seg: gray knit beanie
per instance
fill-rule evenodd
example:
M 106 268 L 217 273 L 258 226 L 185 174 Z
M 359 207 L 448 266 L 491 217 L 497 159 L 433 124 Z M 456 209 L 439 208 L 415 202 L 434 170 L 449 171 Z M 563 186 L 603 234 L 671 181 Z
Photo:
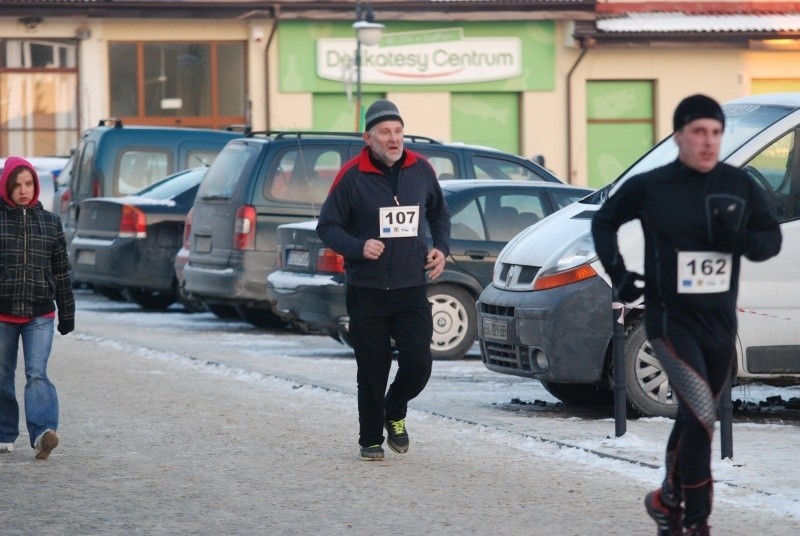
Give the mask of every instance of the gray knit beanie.
M 396 106 L 391 102 L 384 99 L 380 99 L 371 104 L 367 110 L 365 117 L 365 131 L 369 131 L 374 126 L 381 122 L 389 120 L 395 120 L 404 125 L 403 121 Z

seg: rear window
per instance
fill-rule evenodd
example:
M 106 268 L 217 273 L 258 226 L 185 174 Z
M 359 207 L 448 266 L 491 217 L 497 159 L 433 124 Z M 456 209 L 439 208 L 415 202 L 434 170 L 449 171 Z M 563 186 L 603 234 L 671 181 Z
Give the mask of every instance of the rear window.
M 165 150 L 131 148 L 121 151 L 117 159 L 117 164 L 115 172 L 116 181 L 113 189 L 117 195 L 128 195 L 136 192 L 147 186 L 152 184 L 167 176 L 172 168 L 171 163 L 171 154 Z
M 186 159 L 183 165 L 183 168 L 192 168 L 200 166 L 205 166 L 207 167 L 211 165 L 218 154 L 220 150 L 204 149 L 187 150 Z
M 319 205 L 323 203 L 338 172 L 348 157 L 348 147 L 331 146 L 319 147 L 308 146 L 302 147 L 293 146 L 281 150 L 276 156 L 267 171 L 267 176 L 262 191 L 264 198 L 297 203 Z
M 229 199 L 232 194 L 250 160 L 258 154 L 258 149 L 242 143 L 234 143 L 226 146 L 218 155 L 208 170 L 197 194 L 198 199 Z

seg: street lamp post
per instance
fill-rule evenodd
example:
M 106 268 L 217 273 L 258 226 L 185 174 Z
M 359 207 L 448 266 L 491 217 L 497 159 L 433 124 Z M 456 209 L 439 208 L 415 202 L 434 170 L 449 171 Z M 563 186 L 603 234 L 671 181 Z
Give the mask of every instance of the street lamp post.
M 362 95 L 361 80 L 362 76 L 361 71 L 361 46 L 374 46 L 380 41 L 385 25 L 374 22 L 374 18 L 370 5 L 364 6 L 358 1 L 356 4 L 356 21 L 352 26 L 356 33 L 357 43 L 355 56 L 356 72 L 356 132 L 363 132 Z

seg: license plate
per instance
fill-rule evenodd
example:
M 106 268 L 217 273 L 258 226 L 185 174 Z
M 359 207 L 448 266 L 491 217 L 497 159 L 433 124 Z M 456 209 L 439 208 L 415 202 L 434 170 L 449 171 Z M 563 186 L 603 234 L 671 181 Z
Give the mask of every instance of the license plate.
M 211 250 L 211 236 L 204 236 L 196 235 L 195 237 L 194 250 L 199 253 L 209 253 Z
M 77 264 L 91 265 L 95 265 L 96 259 L 96 252 L 93 250 L 79 250 L 77 253 Z
M 498 339 L 505 341 L 508 337 L 508 321 L 498 320 L 487 318 L 483 318 L 482 329 L 483 327 L 483 334 L 485 338 Z
M 309 260 L 310 259 L 308 251 L 290 250 L 287 253 L 287 264 L 293 266 L 309 267 Z

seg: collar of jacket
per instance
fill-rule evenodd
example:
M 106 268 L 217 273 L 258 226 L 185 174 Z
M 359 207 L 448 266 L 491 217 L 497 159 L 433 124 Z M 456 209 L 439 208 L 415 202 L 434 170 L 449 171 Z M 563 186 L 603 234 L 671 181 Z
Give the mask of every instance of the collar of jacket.
M 370 158 L 369 147 L 365 146 L 359 155 L 358 168 L 360 172 L 373 173 L 383 175 L 383 172 L 376 167 L 372 162 Z M 417 162 L 420 157 L 417 153 L 404 148 L 405 159 L 402 165 L 401 169 L 409 167 Z

